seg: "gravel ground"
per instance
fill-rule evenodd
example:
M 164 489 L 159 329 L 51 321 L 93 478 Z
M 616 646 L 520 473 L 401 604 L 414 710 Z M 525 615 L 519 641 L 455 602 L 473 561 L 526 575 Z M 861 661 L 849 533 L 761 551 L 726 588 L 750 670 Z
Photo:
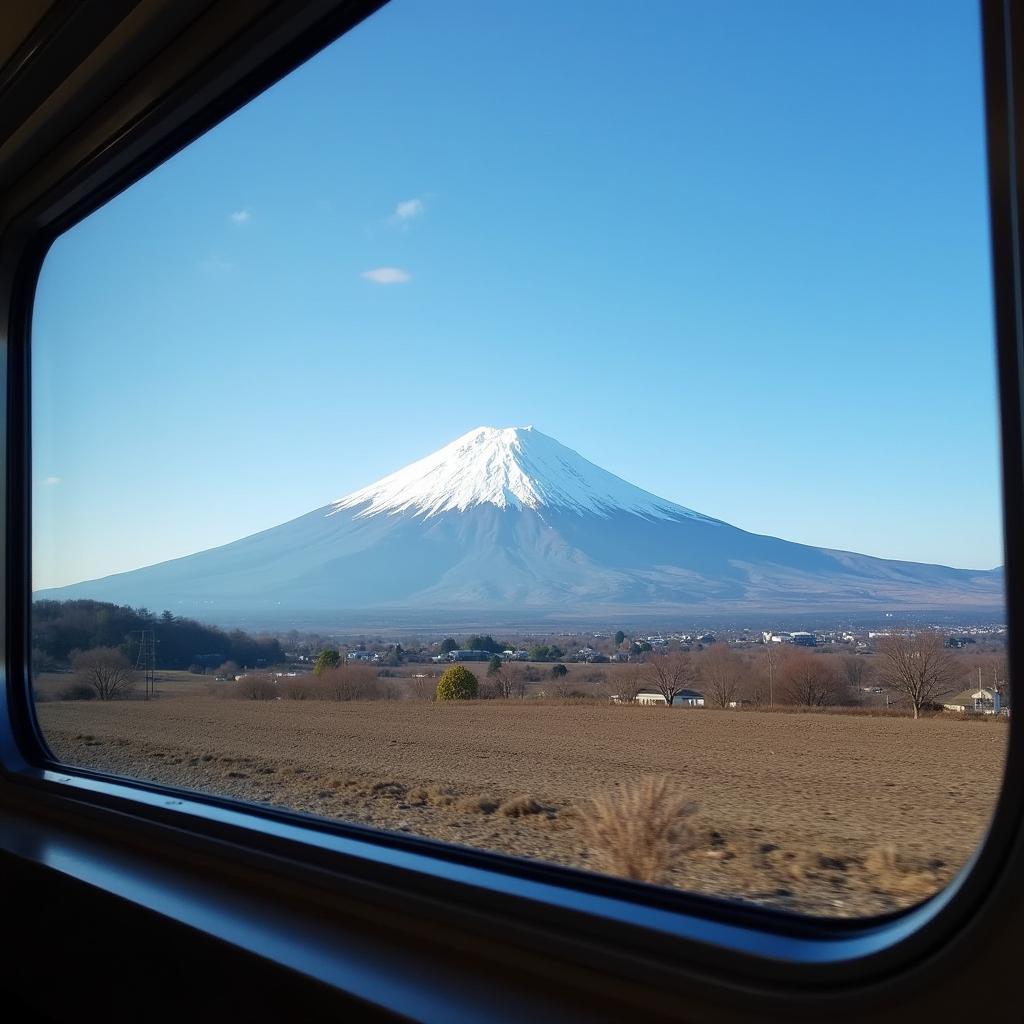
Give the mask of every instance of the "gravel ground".
M 153 701 L 47 702 L 37 706 L 41 727 L 58 757 L 70 763 L 523 856 L 591 869 L 607 868 L 604 851 L 585 826 L 589 797 L 621 791 L 648 776 L 671 775 L 697 805 L 688 839 L 677 844 L 663 881 L 668 885 L 823 915 L 866 915 L 910 905 L 942 887 L 966 860 L 983 835 L 1001 782 L 1006 736 L 1005 722 L 889 718 L 502 702 L 443 704 L 400 702 L 243 701 L 172 691 Z

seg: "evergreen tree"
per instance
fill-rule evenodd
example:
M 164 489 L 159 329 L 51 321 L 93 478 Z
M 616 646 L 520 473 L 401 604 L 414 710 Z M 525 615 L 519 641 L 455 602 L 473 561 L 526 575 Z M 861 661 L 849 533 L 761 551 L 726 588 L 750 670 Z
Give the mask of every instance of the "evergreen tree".
M 478 697 L 478 682 L 475 675 L 462 665 L 456 665 L 446 671 L 439 680 L 436 692 L 436 701 L 468 700 Z
M 314 673 L 319 676 L 325 671 L 334 668 L 338 667 L 341 661 L 341 656 L 339 651 L 335 649 L 325 649 L 319 653 L 314 666 Z

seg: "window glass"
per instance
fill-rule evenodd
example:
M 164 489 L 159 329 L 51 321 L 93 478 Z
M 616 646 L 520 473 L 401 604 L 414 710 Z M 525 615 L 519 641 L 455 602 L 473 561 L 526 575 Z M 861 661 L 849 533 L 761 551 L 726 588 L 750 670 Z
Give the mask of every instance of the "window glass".
M 817 915 L 865 916 L 911 905 L 942 888 L 982 840 L 1001 781 L 1012 693 L 1008 672 L 979 25 L 975 3 L 659 2 L 494 3 L 397 0 L 58 239 L 43 266 L 33 324 L 33 679 L 37 718 L 56 756 L 68 763 L 387 829 Z

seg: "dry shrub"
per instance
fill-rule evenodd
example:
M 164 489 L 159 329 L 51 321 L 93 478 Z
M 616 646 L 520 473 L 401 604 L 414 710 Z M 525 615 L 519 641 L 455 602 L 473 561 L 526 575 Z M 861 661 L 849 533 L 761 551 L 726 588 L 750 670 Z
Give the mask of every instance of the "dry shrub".
M 377 699 L 378 682 L 376 672 L 368 666 L 360 664 L 344 663 L 337 667 L 322 672 L 319 678 L 320 695 L 325 699 L 347 701 Z
M 375 795 L 386 795 L 396 797 L 402 797 L 406 795 L 407 787 L 403 784 L 394 780 L 383 780 L 374 784 L 371 788 L 371 793 Z
M 286 699 L 295 700 L 310 700 L 319 698 L 321 694 L 321 688 L 315 676 L 303 676 L 301 677 L 286 677 L 280 681 L 281 696 Z
M 520 817 L 540 813 L 546 809 L 533 798 L 527 795 L 520 795 L 503 801 L 498 808 L 499 813 L 507 817 Z
M 695 802 L 688 800 L 677 779 L 667 776 L 649 776 L 638 782 L 624 784 L 616 790 L 597 795 L 580 809 L 585 833 L 598 863 L 606 872 L 636 880 L 655 883 L 663 881 L 671 861 L 676 854 L 695 845 L 695 835 L 687 820 L 698 808 Z
M 772 871 L 777 872 L 787 879 L 797 882 L 805 881 L 812 866 L 809 857 L 805 854 L 783 849 L 773 844 L 761 844 L 759 850 L 750 858 L 759 872 Z
M 228 696 L 239 699 L 258 700 L 273 700 L 278 698 L 279 690 L 276 681 L 273 676 L 261 674 L 247 674 L 228 686 L 226 691 Z
M 464 796 L 455 801 L 455 810 L 465 813 L 474 813 L 489 814 L 494 812 L 498 808 L 500 801 L 486 796 Z
M 407 793 L 407 802 L 416 806 L 422 806 L 426 805 L 440 807 L 450 806 L 455 800 L 455 795 L 450 787 L 439 785 L 435 785 L 428 787 L 418 787 L 411 790 Z
M 60 700 L 67 701 L 94 700 L 96 695 L 94 689 L 86 684 L 77 683 L 63 689 L 59 695 Z
M 607 697 L 595 691 L 587 693 L 577 689 L 553 688 L 544 696 L 537 695 L 531 698 L 531 703 L 540 706 L 557 706 L 606 705 Z
M 901 895 L 922 898 L 933 894 L 940 886 L 939 880 L 933 871 L 927 870 L 899 851 L 895 844 L 889 843 L 870 849 L 865 856 L 863 866 L 877 890 L 893 895 Z
M 912 707 L 900 705 L 890 707 L 863 705 L 835 705 L 815 707 L 792 705 L 782 705 L 777 703 L 773 707 L 765 704 L 736 709 L 752 713 L 798 715 L 836 715 L 856 717 L 898 719 L 912 717 Z M 920 718 L 944 718 L 948 720 L 981 719 L 1001 718 L 1001 716 L 978 715 L 960 716 L 953 712 L 922 709 Z M 1006 717 L 1000 719 L 1005 722 Z
M 429 676 L 424 675 L 421 677 L 413 677 L 409 679 L 406 684 L 406 689 L 409 699 L 427 702 L 433 702 L 436 689 L 436 680 Z
M 368 699 L 391 701 L 402 699 L 403 695 L 403 689 L 401 684 L 393 679 L 390 678 L 386 679 L 378 679 L 375 684 L 371 689 L 371 695 Z
M 592 703 L 604 703 L 604 699 L 592 693 L 588 693 L 577 688 L 563 684 L 556 684 L 552 689 L 551 703 L 568 706 Z

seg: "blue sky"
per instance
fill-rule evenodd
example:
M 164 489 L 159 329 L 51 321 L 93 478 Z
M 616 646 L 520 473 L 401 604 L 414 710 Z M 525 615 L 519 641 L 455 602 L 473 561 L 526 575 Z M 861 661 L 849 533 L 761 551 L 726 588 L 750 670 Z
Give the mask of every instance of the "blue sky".
M 131 568 L 229 541 L 324 505 L 481 425 L 532 425 L 647 490 L 756 532 L 883 556 L 987 568 L 1002 562 L 979 32 L 974 2 L 645 2 L 624 10 L 618 1 L 487 3 L 471 0 L 398 0 L 57 240 L 43 267 L 34 317 L 34 586 L 51 586 Z

